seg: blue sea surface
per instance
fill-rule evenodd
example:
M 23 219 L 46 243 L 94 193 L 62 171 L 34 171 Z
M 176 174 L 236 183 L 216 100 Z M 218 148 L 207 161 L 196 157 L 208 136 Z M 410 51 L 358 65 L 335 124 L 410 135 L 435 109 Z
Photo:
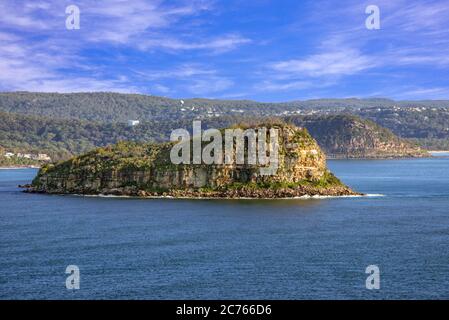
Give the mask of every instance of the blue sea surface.
M 354 189 L 372 195 L 367 197 L 295 200 L 202 200 L 134 199 L 23 194 L 16 185 L 30 182 L 36 173 L 36 169 L 0 170 L 0 299 L 353 299 L 449 299 L 449 157 L 438 157 L 429 159 L 383 160 L 329 160 L 329 166 L 334 173 Z M 77 265 L 80 270 L 80 290 L 68 290 L 65 285 L 67 265 Z M 365 285 L 367 275 L 364 270 L 370 265 L 377 265 L 380 270 L 380 290 L 368 290 Z

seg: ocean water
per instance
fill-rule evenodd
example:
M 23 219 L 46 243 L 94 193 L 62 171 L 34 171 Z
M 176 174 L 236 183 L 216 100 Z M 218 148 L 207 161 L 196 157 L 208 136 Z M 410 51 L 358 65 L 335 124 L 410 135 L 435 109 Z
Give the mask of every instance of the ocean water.
M 0 170 L 0 299 L 352 299 L 449 299 L 449 157 L 438 157 L 430 159 L 392 160 L 341 160 L 329 161 L 330 168 L 345 182 L 356 190 L 377 196 L 371 197 L 294 200 L 209 200 L 131 199 L 23 194 L 16 186 L 30 181 L 36 173 L 35 169 L 17 170 Z M 380 272 L 380 290 L 368 290 L 365 285 L 367 275 L 364 271 L 368 265 L 378 265 Z M 68 290 L 65 285 L 67 265 L 77 265 L 80 270 L 80 290 Z

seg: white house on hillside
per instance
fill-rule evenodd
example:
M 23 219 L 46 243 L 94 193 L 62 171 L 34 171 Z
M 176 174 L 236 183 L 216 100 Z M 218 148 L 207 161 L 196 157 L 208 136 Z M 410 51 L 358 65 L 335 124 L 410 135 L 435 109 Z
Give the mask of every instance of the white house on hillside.
M 141 122 L 138 120 L 128 120 L 128 126 L 135 126 L 139 124 Z

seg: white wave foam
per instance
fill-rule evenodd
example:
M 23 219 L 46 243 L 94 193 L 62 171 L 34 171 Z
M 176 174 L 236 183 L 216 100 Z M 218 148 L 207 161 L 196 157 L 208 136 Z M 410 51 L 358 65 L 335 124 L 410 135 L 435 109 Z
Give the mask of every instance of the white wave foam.
M 383 197 L 386 195 L 380 194 L 351 195 L 334 196 L 318 195 L 306 195 L 297 197 L 275 198 L 253 198 L 249 197 L 233 198 L 206 197 L 185 197 L 163 196 L 151 196 L 141 197 L 137 196 L 115 195 L 110 195 L 104 194 L 94 195 L 72 194 L 75 196 L 87 197 L 102 198 L 122 198 L 145 199 L 172 199 L 195 200 L 296 200 L 319 199 L 358 198 L 369 197 Z
M 130 196 L 122 195 L 116 195 L 100 194 L 96 195 L 78 194 L 70 194 L 74 196 L 85 197 L 102 198 L 133 198 L 135 197 Z M 140 197 L 136 197 L 135 198 L 139 198 Z
M 349 195 L 335 196 L 319 195 L 315 195 L 311 196 L 307 195 L 298 197 L 290 198 L 285 198 L 288 199 L 324 199 L 343 198 L 355 198 L 374 197 L 382 197 L 385 195 L 381 194 L 366 194 L 362 195 Z

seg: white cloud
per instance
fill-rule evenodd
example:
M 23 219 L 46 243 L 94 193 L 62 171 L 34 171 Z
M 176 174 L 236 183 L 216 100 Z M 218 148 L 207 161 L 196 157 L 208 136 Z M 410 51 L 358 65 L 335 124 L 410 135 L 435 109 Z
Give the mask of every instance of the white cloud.
M 0 39 L 0 90 L 16 90 L 103 90 L 136 91 L 138 86 L 166 94 L 185 90 L 197 95 L 209 94 L 232 95 L 231 88 L 236 87 L 233 80 L 240 71 L 233 68 L 222 70 L 211 63 L 215 57 L 208 57 L 207 64 L 201 59 L 206 54 L 220 54 L 239 48 L 255 41 L 231 29 L 211 35 L 210 30 L 204 23 L 204 14 L 215 15 L 213 0 L 172 1 L 154 0 L 111 0 L 107 1 L 75 0 L 81 11 L 81 30 L 72 32 L 65 29 L 65 5 L 73 3 L 54 0 L 23 1 L 19 0 L 1 0 Z M 321 87 L 336 88 L 351 76 L 378 73 L 387 84 L 388 79 L 406 77 L 398 70 L 406 70 L 415 77 L 413 67 L 445 70 L 449 65 L 449 1 L 376 0 L 381 10 L 381 30 L 367 31 L 364 25 L 366 3 L 354 0 L 348 0 L 344 6 L 335 7 L 332 1 L 311 3 L 306 9 L 317 7 L 306 14 L 307 18 L 302 26 L 307 28 L 306 37 L 312 31 L 315 40 L 308 42 L 308 47 L 294 56 L 290 50 L 280 52 L 288 55 L 273 59 L 272 48 L 259 55 L 254 51 L 251 62 L 243 55 L 240 60 L 226 60 L 226 66 L 239 63 L 244 64 L 245 78 L 255 79 L 256 85 L 247 85 L 255 92 L 286 92 L 298 90 L 311 91 Z M 129 50 L 143 61 L 142 52 L 172 55 L 175 62 L 166 62 L 158 70 L 145 70 L 145 64 L 128 79 L 119 75 L 128 71 L 120 68 L 129 66 L 126 56 L 121 62 L 117 57 L 122 49 Z M 433 87 L 404 90 L 412 94 L 442 95 L 446 90 L 437 86 Z M 91 48 L 104 48 L 113 52 L 100 62 L 83 51 Z M 76 68 L 80 71 L 67 75 L 67 69 Z M 299 37 L 292 32 L 292 40 L 301 43 Z M 280 38 L 287 39 L 289 32 L 279 34 Z M 277 33 L 271 40 L 276 45 Z M 109 67 L 117 61 L 117 69 Z M 301 35 L 301 29 L 293 31 Z
M 395 92 L 395 96 L 401 99 L 449 99 L 449 88 L 441 87 L 432 87 L 430 88 L 404 88 L 399 92 Z
M 26 87 L 22 88 L 17 88 L 17 90 L 22 90 L 44 92 L 57 92 L 61 93 L 80 92 L 107 92 L 130 93 L 139 93 L 140 89 L 129 85 L 129 83 L 124 83 L 118 80 L 104 80 L 86 77 L 75 77 L 67 79 L 62 79 L 58 77 L 54 79 L 38 79 L 26 82 Z
M 179 51 L 188 50 L 209 50 L 215 53 L 220 53 L 235 49 L 240 45 L 250 43 L 251 40 L 235 34 L 225 35 L 224 36 L 200 41 L 186 41 L 177 39 L 169 38 L 149 39 L 142 42 L 137 46 L 143 50 L 147 50 L 153 48 L 158 48 L 167 49 L 172 51 L 181 50 Z
M 266 81 L 261 82 L 263 83 L 258 84 L 255 88 L 256 90 L 265 91 L 284 91 L 297 90 L 301 90 L 313 87 L 313 82 L 303 81 L 282 82 Z
M 142 50 L 164 50 L 184 52 L 188 50 L 200 50 L 210 53 L 220 53 L 232 50 L 251 41 L 241 35 L 232 33 L 206 38 L 199 33 L 186 34 L 179 31 L 180 21 L 185 18 L 190 19 L 203 12 L 211 9 L 212 0 L 199 0 L 171 2 L 156 0 L 137 0 L 133 1 L 115 0 L 100 2 L 89 0 L 79 0 L 75 2 L 81 12 L 81 28 L 78 32 L 65 30 L 65 3 L 53 0 L 29 2 L 23 1 L 4 0 L 0 4 L 0 10 L 4 13 L 0 22 L 0 41 L 0 89 L 5 90 L 68 91 L 138 91 L 132 79 L 124 79 L 117 75 L 110 76 L 107 69 L 90 61 L 88 56 L 84 56 L 82 51 L 98 43 Z M 217 76 L 217 70 L 201 69 L 193 64 L 185 64 L 173 71 L 161 70 L 153 75 L 140 72 L 140 76 L 150 79 L 190 78 L 190 82 L 186 87 L 193 93 L 216 92 L 231 85 L 232 81 L 224 77 Z M 160 83 L 149 87 L 161 93 L 168 93 L 171 89 L 164 84 Z M 211 89 L 206 91 L 206 83 L 210 81 Z
M 215 77 L 207 79 L 196 79 L 191 82 L 185 86 L 185 89 L 194 94 L 199 95 L 207 95 L 212 94 L 226 90 L 233 86 L 234 82 L 228 79 L 219 77 Z
M 208 66 L 196 63 L 186 63 L 188 64 L 183 64 L 170 69 L 156 70 L 134 70 L 134 73 L 138 75 L 141 79 L 146 80 L 169 79 L 179 79 L 177 80 L 188 79 L 194 77 L 215 76 L 218 72 L 218 71 Z
M 158 92 L 164 94 L 166 94 L 170 92 L 171 91 L 169 87 L 159 84 L 155 84 L 154 86 L 153 84 L 153 89 Z
M 426 32 L 430 30 L 444 31 L 447 27 L 447 17 L 449 14 L 449 3 L 446 1 L 408 1 L 403 0 L 399 1 L 389 1 L 388 5 L 384 0 L 381 5 L 381 6 L 385 5 L 389 10 L 384 11 L 385 15 L 383 21 L 388 27 L 393 27 L 402 31 L 419 33 Z
M 114 79 L 104 79 L 97 77 L 93 74 L 89 76 L 78 75 L 74 76 L 61 69 L 65 67 L 69 69 L 77 66 L 80 61 L 70 56 L 64 48 L 57 48 L 51 49 L 46 46 L 46 42 L 40 45 L 28 44 L 19 38 L 10 35 L 5 33 L 0 33 L 0 88 L 4 90 L 19 90 L 49 92 L 65 92 L 98 91 L 137 92 L 137 88 L 129 84 L 129 80 L 125 77 L 118 76 Z
M 162 93 L 174 92 L 178 90 L 187 91 L 196 95 L 205 95 L 214 94 L 229 89 L 234 85 L 234 81 L 224 76 L 221 76 L 219 71 L 205 64 L 193 63 L 186 63 L 169 69 L 159 70 L 145 70 L 133 71 L 141 81 L 170 81 L 171 85 L 169 91 L 165 90 L 166 85 L 157 84 L 153 85 L 154 89 Z
M 391 54 L 391 64 L 404 65 L 430 65 L 436 67 L 444 67 L 449 65 L 449 50 L 436 52 L 425 50 L 409 52 L 405 50 L 398 53 Z
M 350 75 L 355 74 L 361 71 L 372 68 L 375 64 L 370 57 L 363 55 L 356 49 L 342 49 L 337 51 L 320 53 L 309 56 L 303 59 L 297 59 L 278 62 L 273 64 L 272 67 L 275 71 L 284 72 L 290 74 L 297 74 L 307 76 L 317 77 L 330 75 L 335 76 Z
M 449 2 L 435 1 L 427 1 L 423 2 L 400 0 L 394 2 L 386 0 L 380 0 L 374 3 L 380 7 L 381 15 L 381 29 L 372 31 L 365 28 L 365 7 L 369 4 L 358 1 L 348 1 L 345 5 L 334 10 L 323 11 L 321 8 L 334 5 L 330 1 L 316 4 L 316 14 L 308 15 L 307 22 L 295 24 L 290 31 L 301 32 L 300 28 L 309 28 L 315 31 L 316 42 L 315 49 L 309 45 L 308 49 L 314 50 L 311 54 L 265 63 L 259 76 L 260 82 L 253 88 L 276 92 L 323 88 L 324 82 L 328 88 L 340 88 L 350 76 L 361 75 L 366 79 L 369 75 L 373 75 L 373 80 L 383 74 L 383 79 L 377 81 L 379 86 L 384 85 L 391 79 L 396 82 L 398 78 L 406 76 L 397 70 L 412 70 L 417 67 L 446 69 L 449 65 Z M 442 94 L 433 89 L 426 94 Z M 398 96 L 393 91 L 391 95 Z M 409 71 L 406 77 L 410 77 Z
M 0 26 L 6 26 L 15 28 L 19 28 L 27 30 L 36 30 L 49 29 L 52 23 L 41 18 L 36 14 L 36 10 L 40 9 L 40 6 L 28 6 L 23 3 L 19 1 L 16 2 L 8 0 L 3 0 L 5 1 L 0 2 L 0 11 L 1 13 Z
M 82 1 L 79 6 L 82 11 L 82 17 L 84 24 L 82 28 L 95 30 L 95 32 L 88 32 L 87 39 L 91 41 L 104 42 L 115 42 L 130 45 L 142 35 L 148 32 L 153 33 L 161 28 L 166 27 L 175 22 L 182 16 L 191 13 L 191 11 L 179 11 L 175 13 L 165 8 L 161 5 L 161 1 L 144 1 L 140 0 L 132 1 L 113 0 L 106 3 L 97 3 L 90 1 Z
M 76 42 L 72 42 L 71 46 L 76 49 L 82 47 L 90 42 L 106 43 L 138 48 L 144 50 L 150 49 L 181 50 L 211 50 L 215 52 L 224 52 L 235 49 L 239 46 L 250 42 L 250 40 L 238 34 L 226 34 L 204 39 L 202 35 L 194 30 L 189 34 L 182 29 L 184 18 L 194 19 L 199 14 L 212 9 L 213 0 L 195 0 L 179 2 L 173 2 L 157 0 L 109 0 L 105 3 L 91 0 L 77 0 L 75 4 L 80 8 L 81 29 L 76 35 Z M 30 3 L 26 1 L 4 0 L 0 3 L 0 12 L 3 12 L 0 26 L 31 33 L 37 32 L 48 37 L 54 41 L 61 40 L 67 40 L 67 30 L 65 30 L 65 21 L 66 17 L 64 3 L 56 0 L 39 1 L 34 3 Z

